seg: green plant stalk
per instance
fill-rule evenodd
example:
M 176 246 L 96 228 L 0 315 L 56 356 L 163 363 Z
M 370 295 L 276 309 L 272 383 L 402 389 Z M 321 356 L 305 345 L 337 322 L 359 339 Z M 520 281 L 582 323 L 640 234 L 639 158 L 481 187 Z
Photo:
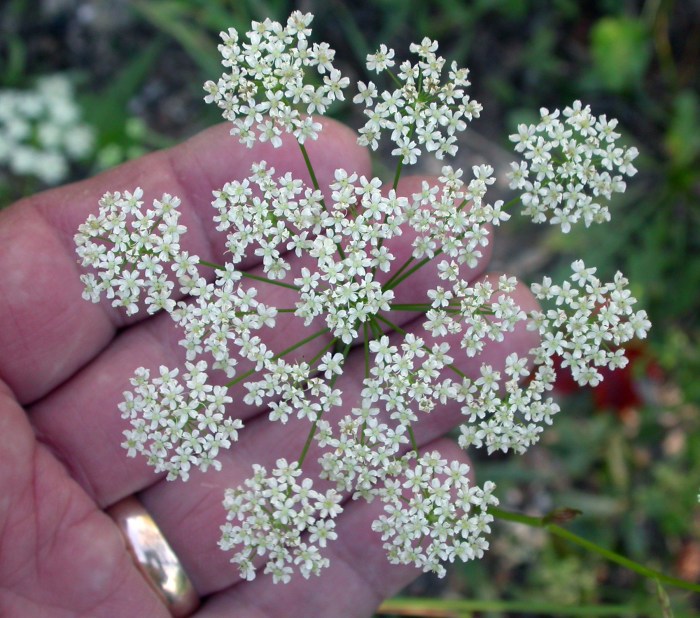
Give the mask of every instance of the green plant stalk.
M 330 328 L 326 327 L 317 331 L 277 354 L 272 359 L 278 359 L 283 357 L 313 340 L 326 333 L 330 332 Z M 255 369 L 248 370 L 250 371 L 245 372 L 224 385 L 226 388 L 230 388 L 255 373 Z
M 402 275 L 395 278 L 383 286 L 383 290 L 387 290 L 392 289 L 396 287 L 402 282 L 409 277 L 415 272 L 424 266 L 436 257 L 442 254 L 442 250 L 440 250 L 435 252 L 433 258 L 424 258 L 409 270 Z
M 496 612 L 526 614 L 540 614 L 556 616 L 613 616 L 619 618 L 624 615 L 638 617 L 652 615 L 637 605 L 588 605 L 566 606 L 554 603 L 521 601 L 477 600 L 467 600 L 400 597 L 383 602 L 376 615 L 391 615 L 412 616 L 423 618 L 456 618 L 460 616 L 471 616 L 473 612 Z
M 654 569 L 642 565 L 620 554 L 602 547 L 584 538 L 579 536 L 560 526 L 549 521 L 548 517 L 535 517 L 491 507 L 488 512 L 497 519 L 523 524 L 532 527 L 543 528 L 552 534 L 579 546 L 608 560 L 624 567 L 654 581 L 693 592 L 700 593 L 700 585 L 677 578 L 672 577 Z
M 403 167 L 404 163 L 403 162 L 403 158 L 401 158 L 398 163 L 397 166 L 393 181 L 392 188 L 395 190 L 397 190 L 398 185 Z
M 320 190 L 320 186 L 318 181 L 314 170 L 309 157 L 308 152 L 303 144 L 298 142 L 299 147 L 303 157 L 313 185 L 316 190 Z M 328 210 L 327 209 L 324 202 L 322 202 L 324 209 Z
M 388 281 L 383 284 L 382 289 L 391 289 L 393 283 L 395 279 L 401 275 L 410 265 L 415 259 L 411 255 L 396 272 L 392 275 Z
M 321 189 L 307 151 L 303 143 L 297 142 L 301 151 L 303 157 L 313 185 L 316 190 L 320 191 Z M 345 259 L 345 254 L 340 244 L 336 243 L 337 250 L 341 259 Z M 321 204 L 326 212 L 328 212 L 324 198 L 321 199 Z
M 298 286 L 280 281 L 270 279 L 266 277 L 251 274 L 250 272 L 240 271 L 243 278 L 254 280 L 289 289 L 296 291 L 301 290 Z
M 313 423 L 301 453 L 297 461 L 298 466 L 300 469 L 307 455 L 317 429 L 318 421 L 322 418 L 323 410 L 320 411 L 317 418 Z M 349 353 L 352 346 L 351 344 L 347 344 L 342 352 L 344 358 L 346 358 Z M 329 387 L 332 389 L 339 376 L 335 374 L 329 383 Z
M 243 278 L 254 280 L 267 283 L 296 291 L 300 291 L 299 287 L 292 284 L 286 283 L 250 273 L 245 271 L 238 271 Z M 199 264 L 217 270 L 225 270 L 225 266 L 203 260 L 200 259 Z
M 363 335 L 364 373 L 365 379 L 370 378 L 370 352 L 369 348 L 370 338 L 370 322 L 365 321 L 363 325 Z M 360 431 L 360 444 L 364 446 L 365 440 L 365 432 L 367 424 L 365 420 Z

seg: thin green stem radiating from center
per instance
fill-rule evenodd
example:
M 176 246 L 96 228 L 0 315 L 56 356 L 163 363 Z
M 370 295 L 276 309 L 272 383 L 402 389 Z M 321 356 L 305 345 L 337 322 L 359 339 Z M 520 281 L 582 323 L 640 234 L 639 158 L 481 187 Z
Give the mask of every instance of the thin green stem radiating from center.
M 278 359 L 283 357 L 315 339 L 331 331 L 326 327 L 315 332 L 282 351 L 274 356 L 273 359 Z M 225 388 L 230 388 L 255 373 L 255 369 L 251 369 L 238 376 L 229 382 L 225 384 Z
M 246 271 L 236 271 L 244 278 L 254 280 L 297 291 L 301 289 L 297 286 L 281 281 L 268 278 L 260 275 L 256 275 Z M 201 265 L 217 270 L 226 270 L 226 267 L 218 264 L 200 259 L 198 263 Z
M 321 188 L 312 165 L 307 151 L 303 143 L 298 142 L 299 147 L 303 157 L 313 185 L 315 190 L 321 191 Z M 345 254 L 342 246 L 338 243 L 335 244 L 341 259 L 345 259 Z M 322 195 L 320 202 L 324 210 L 329 212 Z
M 315 435 L 319 420 L 322 418 L 324 411 L 320 410 L 317 417 L 313 422 L 301 453 L 297 461 L 298 467 L 301 467 L 307 455 L 312 442 Z M 342 352 L 343 358 L 346 359 L 353 344 L 350 343 L 346 344 Z M 338 374 L 335 374 L 329 383 L 329 388 L 333 388 L 339 376 Z

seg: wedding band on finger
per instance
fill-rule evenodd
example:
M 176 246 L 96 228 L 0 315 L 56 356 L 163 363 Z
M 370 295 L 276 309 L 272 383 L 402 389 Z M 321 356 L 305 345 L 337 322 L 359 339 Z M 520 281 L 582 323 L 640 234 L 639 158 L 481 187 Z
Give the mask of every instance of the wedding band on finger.
M 192 614 L 200 605 L 200 600 L 190 580 L 177 557 L 150 515 L 136 498 L 129 497 L 110 507 L 107 512 L 117 524 L 126 539 L 128 548 L 133 560 L 145 578 L 167 607 L 174 618 L 184 618 Z

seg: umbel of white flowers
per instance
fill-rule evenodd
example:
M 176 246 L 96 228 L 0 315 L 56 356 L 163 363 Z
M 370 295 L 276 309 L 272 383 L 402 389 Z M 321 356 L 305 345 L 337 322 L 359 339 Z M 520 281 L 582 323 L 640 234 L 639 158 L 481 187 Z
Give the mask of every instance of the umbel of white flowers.
M 143 454 L 156 471 L 185 482 L 193 469 L 221 468 L 217 455 L 238 439 L 244 423 L 230 414 L 242 404 L 268 408 L 270 422 L 309 424 L 308 442 L 295 463 L 280 458 L 271 469 L 257 464 L 249 480 L 225 493 L 227 516 L 220 543 L 248 580 L 262 567 L 277 581 L 287 582 L 295 571 L 308 578 L 329 564 L 323 550 L 337 537 L 335 523 L 347 498 L 382 501 L 385 512 L 373 524 L 390 561 L 444 574 L 444 561 L 478 559 L 488 547 L 489 506 L 497 504 L 493 483 L 472 484 L 467 466 L 418 449 L 414 430 L 427 415 L 449 408 L 461 410 L 460 446 L 523 453 L 560 409 L 551 396 L 557 356 L 579 384 L 596 386 L 602 379 L 601 369 L 625 367 L 624 344 L 634 337 L 645 337 L 650 324 L 644 311 L 638 311 L 622 274 L 604 283 L 580 260 L 573 262 L 571 278 L 557 286 L 547 277 L 530 288 L 550 308 L 526 312 L 514 302 L 515 278 L 505 276 L 469 283 L 463 273 L 479 264 L 489 240 L 488 229 L 511 218 L 502 202 L 488 203 L 486 192 L 495 179 L 490 165 L 475 166 L 467 181 L 462 170 L 446 165 L 436 185 L 426 182 L 411 196 L 398 196 L 396 186 L 401 169 L 428 152 L 440 158 L 457 153 L 457 136 L 482 108 L 466 94 L 468 72 L 452 64 L 443 80 L 444 59 L 437 55 L 437 43 L 426 39 L 410 47 L 418 62 L 403 61 L 393 74 L 395 52 L 383 46 L 366 60 L 368 69 L 393 75 L 389 90 L 360 82 L 354 101 L 362 104 L 367 118 L 358 142 L 376 149 L 381 138 L 392 140 L 399 167 L 394 186 L 338 168 L 326 199 L 319 186 L 278 172 L 261 160 L 245 180 L 227 183 L 213 194 L 213 220 L 228 249 L 225 264 L 206 264 L 180 246 L 186 228 L 179 221 L 179 199 L 166 194 L 145 208 L 141 189 L 107 194 L 76 236 L 77 251 L 84 267 L 85 298 L 98 303 L 103 296 L 132 314 L 145 307 L 149 313 L 167 311 L 182 334 L 184 368 L 138 369 L 119 409 L 130 424 L 123 443 L 130 456 Z M 206 100 L 219 106 L 232 125 L 231 133 L 249 146 L 266 140 L 278 147 L 286 134 L 302 146 L 322 129 L 314 118 L 343 96 L 350 82 L 333 66 L 334 52 L 327 44 L 309 43 L 311 15 L 294 12 L 285 25 L 268 20 L 255 24 L 243 42 L 233 28 L 222 34 L 223 76 L 205 85 Z M 510 179 L 529 217 L 561 226 L 565 232 L 580 219 L 587 225 L 608 220 L 607 199 L 626 187 L 622 176 L 634 174 L 635 149 L 618 146 L 614 120 L 594 116 L 578 101 L 562 112 L 542 110 L 538 126 L 521 126 L 513 139 L 524 160 L 513 164 Z M 438 267 L 435 284 L 409 308 L 423 314 L 421 337 L 392 323 L 389 312 L 407 308 L 395 302 L 394 288 L 430 261 Z M 522 325 L 539 332 L 541 343 L 522 356 L 513 352 L 498 366 L 484 360 L 487 347 Z M 266 343 L 281 311 L 294 314 L 310 335 L 285 351 L 273 351 Z M 366 369 L 361 388 L 347 406 L 345 370 L 353 346 L 361 337 Z M 265 290 L 281 285 L 296 295 L 292 307 L 268 305 Z M 412 256 L 398 265 L 391 242 L 403 233 L 412 239 Z M 293 350 L 318 337 L 326 344 L 314 358 L 300 361 Z M 317 479 L 305 472 L 303 464 L 312 451 L 321 471 Z M 464 356 L 477 361 L 477 375 L 467 375 L 458 368 Z M 262 266 L 253 277 L 241 264 L 253 255 Z M 231 387 L 243 384 L 244 399 L 232 408 Z

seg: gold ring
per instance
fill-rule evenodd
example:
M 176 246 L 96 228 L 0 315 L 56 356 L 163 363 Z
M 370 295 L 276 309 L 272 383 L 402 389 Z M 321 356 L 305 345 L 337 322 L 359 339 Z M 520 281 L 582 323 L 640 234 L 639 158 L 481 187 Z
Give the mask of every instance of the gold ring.
M 135 564 L 156 593 L 168 608 L 174 618 L 184 618 L 192 614 L 200 605 L 200 600 L 190 580 L 177 557 L 150 515 L 136 498 L 129 497 L 110 507 L 107 512 L 117 524 L 127 541 L 127 547 Z

